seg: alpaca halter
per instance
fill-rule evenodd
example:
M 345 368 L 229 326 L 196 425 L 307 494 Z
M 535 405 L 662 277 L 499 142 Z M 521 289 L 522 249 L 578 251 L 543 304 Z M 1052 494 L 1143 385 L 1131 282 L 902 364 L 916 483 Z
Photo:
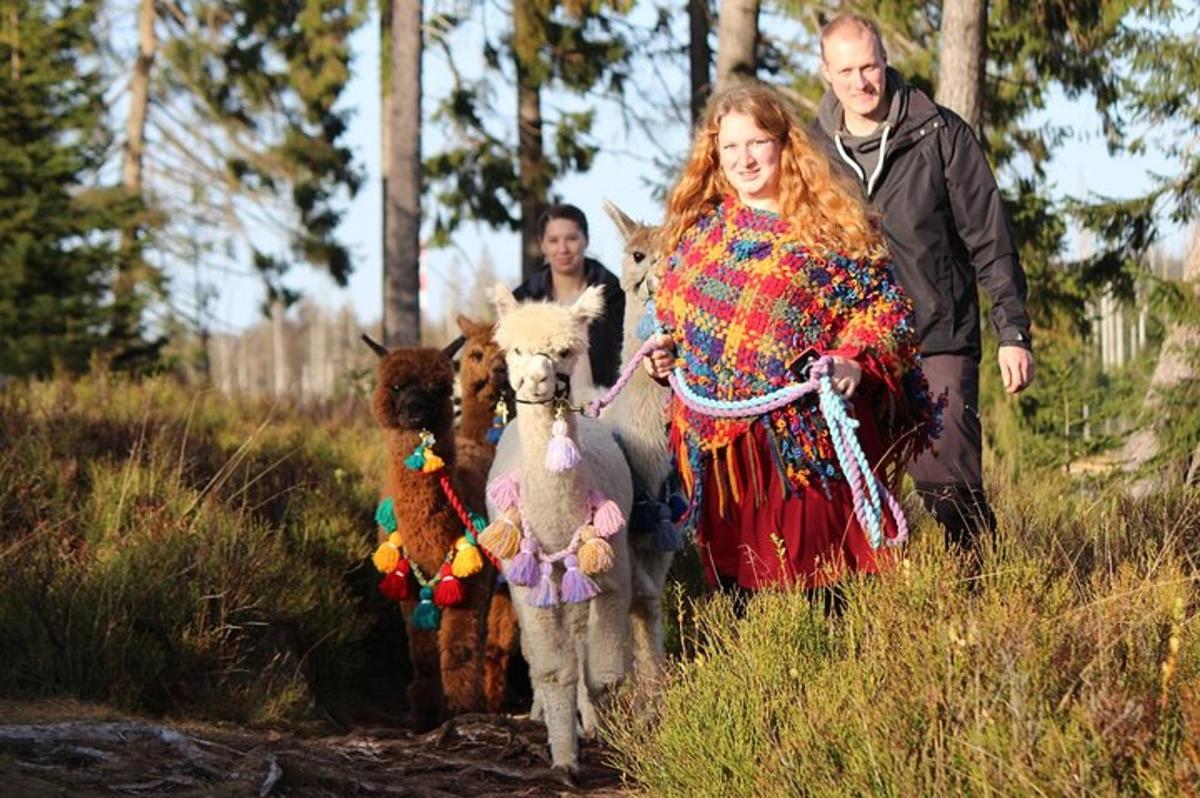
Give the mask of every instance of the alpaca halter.
M 377 548 L 372 558 L 374 565 L 385 576 L 379 584 L 380 592 L 396 603 L 413 599 L 412 581 L 416 581 L 418 603 L 412 613 L 412 624 L 416 629 L 433 630 L 439 627 L 441 609 L 456 606 L 464 600 L 465 592 L 460 580 L 481 572 L 483 564 L 476 535 L 484 529 L 485 523 L 481 517 L 468 511 L 454 491 L 444 467 L 444 461 L 431 450 L 437 439 L 426 430 L 422 430 L 417 448 L 403 461 L 408 469 L 437 476 L 443 494 L 464 525 L 464 534 L 458 538 L 444 557 L 436 573 L 429 577 L 410 556 L 399 530 L 392 497 L 384 498 L 378 505 L 375 517 L 378 524 L 388 535 L 388 539 Z
M 625 519 L 618 505 L 598 491 L 588 490 L 587 519 L 575 530 L 566 548 L 552 554 L 545 553 L 522 510 L 520 472 L 513 472 L 494 478 L 487 486 L 488 497 L 501 514 L 480 536 L 480 544 L 498 559 L 505 561 L 504 575 L 511 584 L 534 588 L 526 598 L 530 605 L 544 608 L 557 606 L 561 603 L 580 603 L 595 597 L 601 591 L 591 577 L 609 570 L 613 564 L 613 551 L 607 539 L 625 526 Z M 552 579 L 555 564 L 562 564 L 561 594 Z
M 849 402 L 833 389 L 830 381 L 833 365 L 831 356 L 821 356 L 807 367 L 808 379 L 803 382 L 786 385 L 766 395 L 738 401 L 714 400 L 696 393 L 687 383 L 685 371 L 678 364 L 668 379 L 671 388 L 684 404 L 697 412 L 716 417 L 739 418 L 759 416 L 786 405 L 809 393 L 818 392 L 820 410 L 830 433 L 841 469 L 851 489 L 856 517 L 867 535 L 870 546 L 875 549 L 884 543 L 890 546 L 901 545 L 908 537 L 907 521 L 900 504 L 871 469 L 855 432 L 860 423 L 848 412 Z M 647 339 L 622 370 L 620 377 L 608 392 L 580 412 L 584 415 L 595 418 L 612 402 L 630 380 L 643 359 L 656 349 L 657 334 Z M 893 537 L 884 537 L 882 521 L 885 511 L 892 514 L 898 533 Z

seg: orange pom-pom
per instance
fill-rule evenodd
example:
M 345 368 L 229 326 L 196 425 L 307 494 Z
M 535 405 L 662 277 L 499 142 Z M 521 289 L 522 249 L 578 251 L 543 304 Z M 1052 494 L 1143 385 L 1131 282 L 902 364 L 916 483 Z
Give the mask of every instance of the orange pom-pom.
M 479 543 L 498 559 L 506 560 L 515 556 L 519 549 L 521 534 L 519 522 L 513 523 L 513 516 L 517 514 L 515 509 L 510 509 L 490 524 L 479 536 Z
M 611 546 L 604 538 L 596 536 L 585 542 L 579 549 L 577 555 L 580 570 L 589 575 L 594 575 L 608 571 L 613 566 L 614 556 Z

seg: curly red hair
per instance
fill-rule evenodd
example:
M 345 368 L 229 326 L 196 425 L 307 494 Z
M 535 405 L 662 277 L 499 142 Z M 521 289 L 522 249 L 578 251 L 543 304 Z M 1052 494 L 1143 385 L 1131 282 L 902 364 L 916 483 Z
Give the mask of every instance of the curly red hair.
M 839 250 L 854 258 L 881 258 L 887 251 L 876 216 L 868 210 L 858 190 L 848 177 L 836 171 L 798 122 L 794 111 L 781 92 L 765 84 L 751 81 L 739 83 L 712 96 L 696 132 L 693 147 L 680 178 L 668 198 L 664 241 L 671 253 L 689 228 L 725 196 L 736 194 L 721 169 L 717 138 L 722 118 L 731 113 L 742 113 L 752 118 L 756 125 L 781 143 L 779 213 L 790 222 L 797 240 L 814 251 Z

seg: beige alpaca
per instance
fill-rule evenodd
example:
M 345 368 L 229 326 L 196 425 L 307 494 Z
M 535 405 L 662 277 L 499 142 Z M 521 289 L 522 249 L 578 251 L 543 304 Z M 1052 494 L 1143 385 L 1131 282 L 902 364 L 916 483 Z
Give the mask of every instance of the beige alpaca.
M 658 383 L 639 367 L 617 398 L 602 414 L 602 420 L 611 426 L 619 437 L 633 473 L 653 498 L 658 496 L 672 469 L 665 424 L 665 408 L 671 389 Z M 634 651 L 639 679 L 657 673 L 664 659 L 662 596 L 673 553 L 659 549 L 654 534 L 634 534 L 630 536 L 632 562 Z M 659 229 L 636 222 L 614 204 L 606 201 L 603 207 L 618 228 L 625 242 L 620 282 L 626 295 L 622 363 L 628 363 L 645 341 L 638 333 L 639 321 L 656 288 L 662 255 Z
M 571 307 L 542 301 L 519 304 L 502 284 L 494 292 L 498 315 L 495 339 L 505 351 L 510 383 L 519 402 L 516 420 L 501 439 L 488 483 L 518 471 L 520 476 L 521 515 L 544 553 L 555 554 L 567 549 L 579 528 L 592 518 L 588 491 L 601 490 L 627 518 L 632 504 L 631 478 L 627 463 L 606 425 L 567 412 L 567 437 L 576 444 L 582 461 L 573 469 L 556 472 L 548 469 L 546 460 L 556 414 L 555 404 L 577 363 L 587 359 L 587 325 L 604 311 L 601 288 L 589 287 Z M 582 713 L 585 733 L 595 720 L 590 707 L 623 679 L 630 663 L 630 565 L 626 531 L 622 527 L 608 539 L 612 552 L 612 568 L 593 577 L 601 592 L 589 601 L 538 608 L 530 604 L 534 589 L 512 584 L 513 599 L 519 615 L 522 649 L 530 665 L 530 675 L 547 727 L 553 765 L 570 773 L 577 769 L 578 747 L 576 713 Z M 499 515 L 489 488 L 489 515 L 494 521 Z M 554 567 L 553 580 L 562 590 L 562 567 Z

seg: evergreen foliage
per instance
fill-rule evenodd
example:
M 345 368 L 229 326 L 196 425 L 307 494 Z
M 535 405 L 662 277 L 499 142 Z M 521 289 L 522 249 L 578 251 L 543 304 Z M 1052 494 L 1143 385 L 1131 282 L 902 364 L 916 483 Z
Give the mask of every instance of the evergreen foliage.
M 114 322 L 127 314 L 137 315 L 141 298 L 131 297 L 127 307 L 117 307 L 110 297 L 111 280 L 125 258 L 138 257 L 136 249 L 121 253 L 117 233 L 140 212 L 140 206 L 100 174 L 113 142 L 105 123 L 104 78 L 97 70 L 94 2 L 7 2 L 0 25 L 0 187 L 0 374 L 46 374 L 58 366 L 74 371 L 83 370 L 94 352 L 130 366 L 154 354 L 155 346 L 143 340 L 140 328 L 114 333 Z

